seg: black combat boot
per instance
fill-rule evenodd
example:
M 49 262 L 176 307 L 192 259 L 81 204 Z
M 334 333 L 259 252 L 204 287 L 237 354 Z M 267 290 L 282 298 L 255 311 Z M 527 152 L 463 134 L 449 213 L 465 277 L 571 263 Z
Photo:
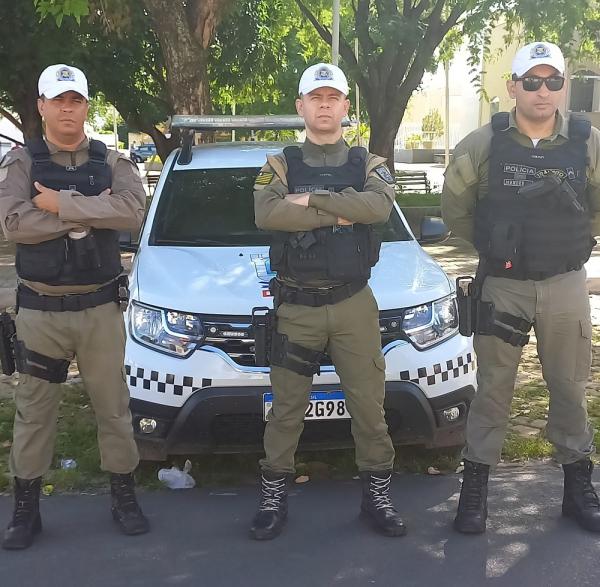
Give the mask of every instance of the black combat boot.
M 15 550 L 28 548 L 33 542 L 35 534 L 39 533 L 42 528 L 41 519 L 39 509 L 39 500 L 41 484 L 41 477 L 30 480 L 21 479 L 14 477 L 14 493 L 15 503 L 13 517 L 9 525 L 4 534 L 2 545 L 3 549 Z
M 562 507 L 562 515 L 572 517 L 578 522 L 580 526 L 592 532 L 600 532 L 600 501 L 591 481 L 593 466 L 591 459 L 585 458 L 574 463 L 563 465 L 564 475 L 564 491 Z
M 378 531 L 387 536 L 401 536 L 406 534 L 406 527 L 403 522 L 398 513 L 394 508 L 389 495 L 392 473 L 391 469 L 387 471 L 370 472 L 364 471 L 359 473 L 362 483 L 362 493 L 361 512 L 363 516 L 367 518 Z
M 250 531 L 250 536 L 257 540 L 269 540 L 278 536 L 281 532 L 286 522 L 288 510 L 287 499 L 287 490 L 288 476 L 284 473 L 276 473 L 263 471 L 261 475 L 261 498 L 257 513 L 253 519 Z
M 470 534 L 477 534 L 484 533 L 486 529 L 486 521 L 488 513 L 487 508 L 489 465 L 470 461 L 465 458 L 464 463 L 463 481 L 460 496 L 457 514 L 454 521 L 454 527 L 458 532 Z
M 137 501 L 135 493 L 135 483 L 133 473 L 123 474 L 112 473 L 110 478 L 112 505 L 111 510 L 113 518 L 123 533 L 127 535 L 135 535 L 147 533 L 150 529 L 148 520 L 144 515 Z

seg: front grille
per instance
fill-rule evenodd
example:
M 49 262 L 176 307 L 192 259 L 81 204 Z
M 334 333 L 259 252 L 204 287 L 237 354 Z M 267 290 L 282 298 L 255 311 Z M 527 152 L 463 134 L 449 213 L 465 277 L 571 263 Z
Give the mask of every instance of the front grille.
M 212 316 L 207 319 L 203 319 L 203 327 L 205 335 L 204 344 L 219 349 L 225 353 L 238 365 L 248 367 L 256 367 L 255 358 L 254 336 L 250 316 Z M 394 316 L 398 315 L 398 311 L 388 311 L 380 311 L 380 322 L 382 326 L 382 348 L 388 344 L 403 337 L 402 332 L 385 332 L 384 322 L 392 312 Z M 330 357 L 321 362 L 322 366 L 332 366 Z
M 223 351 L 237 364 L 243 366 L 255 366 L 255 354 L 254 339 L 205 338 L 205 344 L 215 347 Z

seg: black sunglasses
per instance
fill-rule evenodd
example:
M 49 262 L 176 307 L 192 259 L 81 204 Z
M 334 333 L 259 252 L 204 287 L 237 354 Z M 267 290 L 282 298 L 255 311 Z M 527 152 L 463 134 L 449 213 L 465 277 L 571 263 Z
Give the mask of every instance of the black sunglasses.
M 544 83 L 549 91 L 559 91 L 564 87 L 565 78 L 561 76 L 554 76 L 544 77 L 534 76 L 518 77 L 513 74 L 512 79 L 515 81 L 521 81 L 525 91 L 538 91 Z

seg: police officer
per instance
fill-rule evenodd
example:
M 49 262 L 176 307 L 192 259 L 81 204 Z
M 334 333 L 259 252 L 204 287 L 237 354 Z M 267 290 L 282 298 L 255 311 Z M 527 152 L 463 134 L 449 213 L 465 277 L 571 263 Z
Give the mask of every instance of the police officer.
M 265 458 L 260 462 L 262 498 L 251 528 L 251 536 L 257 540 L 272 539 L 280 533 L 287 517 L 287 480 L 294 472 L 294 455 L 302 430 L 314 374 L 319 373 L 319 363 L 327 352 L 336 367 L 352 419 L 351 425 L 356 447 L 356 460 L 363 485 L 362 510 L 378 530 L 391 537 L 405 534 L 405 527 L 388 497 L 395 454 L 384 417 L 385 360 L 382 354 L 377 305 L 367 281 L 379 255 L 379 244 L 371 225 L 387 221 L 394 201 L 393 179 L 382 158 L 357 147 L 349 148 L 342 138 L 342 120 L 349 110 L 348 85 L 344 73 L 336 66 L 322 63 L 307 68 L 301 78 L 296 106 L 306 125 L 306 140 L 302 147 L 292 146 L 285 148 L 282 154 L 270 157 L 258 176 L 255 187 L 255 215 L 257 227 L 275 232 L 270 251 L 271 268 L 278 273 L 270 285 L 277 311 L 271 358 L 271 379 L 274 397 L 264 436 Z
M 517 370 L 532 325 L 537 338 L 537 349 L 550 398 L 546 437 L 554 445 L 555 456 L 564 469 L 564 492 L 562 512 L 590 531 L 600 532 L 600 504 L 591 482 L 594 434 L 587 417 L 585 389 L 591 366 L 591 317 L 584 265 L 600 233 L 600 132 L 581 114 L 562 115 L 558 109 L 565 97 L 565 63 L 560 49 L 552 43 L 536 42 L 519 49 L 512 64 L 512 78 L 506 83 L 510 97 L 517 101 L 513 112 L 494 114 L 491 123 L 471 133 L 455 147 L 453 161 L 446 171 L 442 202 L 443 219 L 456 235 L 476 245 L 480 258 L 475 290 L 480 289 L 479 322 L 475 330 L 474 345 L 478 360 L 478 391 L 471 406 L 467 424 L 464 478 L 454 526 L 461 533 L 484 533 L 487 515 L 487 486 L 489 469 L 499 461 L 507 426 Z
M 82 70 L 62 64 L 47 67 L 40 75 L 38 109 L 45 123 L 46 139 L 29 140 L 24 148 L 9 152 L 0 165 L 0 219 L 6 239 L 16 243 L 16 266 L 18 277 L 15 355 L 20 376 L 15 395 L 16 411 L 10 465 L 14 478 L 15 510 L 1 545 L 7 549 L 28 548 L 42 527 L 39 506 L 41 478 L 51 465 L 61 390 L 71 360 L 75 357 L 96 416 L 102 469 L 110 472 L 112 516 L 124 534 L 142 534 L 150 528 L 136 500 L 133 473 L 139 459 L 133 436 L 128 392 L 123 375 L 124 325 L 118 297 L 118 283 L 121 270 L 118 232 L 138 230 L 144 213 L 145 193 L 136 167 L 128 158 L 83 134 L 88 109 L 88 85 Z

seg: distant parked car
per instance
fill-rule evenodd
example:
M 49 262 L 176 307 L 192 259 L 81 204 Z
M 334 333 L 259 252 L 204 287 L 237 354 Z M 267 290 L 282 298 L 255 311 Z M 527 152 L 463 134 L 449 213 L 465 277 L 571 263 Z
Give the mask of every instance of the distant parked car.
M 148 143 L 135 147 L 130 150 L 130 158 L 136 163 L 143 163 L 150 157 L 157 154 L 156 146 L 152 143 Z

